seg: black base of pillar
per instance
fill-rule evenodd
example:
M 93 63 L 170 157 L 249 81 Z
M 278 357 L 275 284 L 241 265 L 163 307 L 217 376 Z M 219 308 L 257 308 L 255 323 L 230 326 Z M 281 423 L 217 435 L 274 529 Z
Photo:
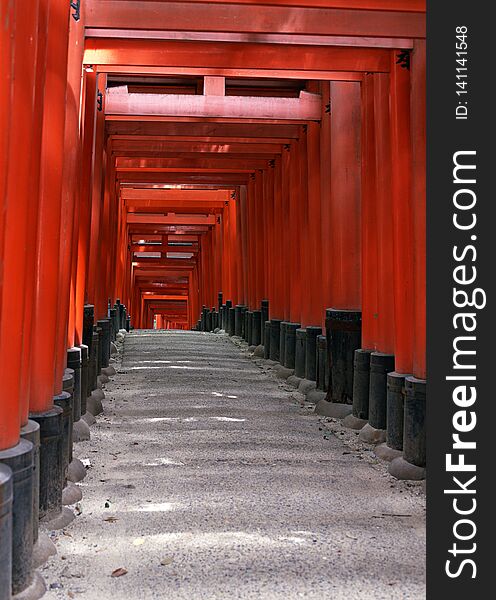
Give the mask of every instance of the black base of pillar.
M 300 323 L 286 323 L 285 332 L 284 367 L 291 369 L 295 369 L 296 336 L 296 330 L 300 328 Z
M 72 397 L 70 393 L 66 391 L 62 391 L 59 395 L 53 397 L 53 403 L 62 409 L 62 458 L 63 480 L 65 486 L 67 476 L 67 470 L 72 458 Z
M 269 358 L 270 360 L 270 330 L 271 326 L 270 321 L 266 321 L 265 320 L 263 329 L 264 333 L 264 337 L 263 335 L 265 341 L 263 346 L 264 348 L 264 359 L 268 360 Z
M 306 370 L 306 329 L 302 328 L 297 328 L 295 336 L 295 376 L 302 379 L 305 378 Z
M 261 344 L 262 335 L 261 334 L 262 325 L 261 314 L 261 310 L 254 310 L 252 318 L 252 336 L 249 344 L 253 346 L 257 346 Z
M 269 359 L 279 363 L 280 357 L 280 333 L 281 319 L 272 319 L 268 322 L 270 322 L 269 334 L 270 338 L 270 342 Z
M 33 480 L 32 491 L 33 513 L 33 543 L 37 542 L 39 530 L 38 526 L 39 520 L 39 483 L 40 477 L 39 473 L 40 467 L 40 459 L 39 455 L 40 445 L 40 429 L 39 424 L 32 420 L 28 420 L 27 424 L 21 428 L 20 434 L 21 438 L 27 440 L 33 444 Z
M 228 328 L 227 332 L 229 336 L 233 336 L 235 333 L 235 308 L 231 307 L 228 310 Z
M 386 441 L 388 446 L 394 450 L 403 451 L 403 446 L 404 409 L 405 381 L 407 375 L 398 373 L 393 371 L 387 374 L 387 432 Z
M 317 335 L 317 361 L 316 384 L 316 389 L 322 391 L 327 391 L 328 372 L 327 365 L 327 341 L 325 335 Z
M 387 422 L 387 373 L 394 371 L 394 355 L 377 352 L 370 353 L 370 373 L 369 396 L 369 423 L 371 427 L 382 430 L 386 430 Z
M 80 413 L 82 417 L 86 412 L 86 404 L 87 398 L 89 394 L 89 362 L 88 347 L 84 344 L 80 345 L 81 353 L 81 387 L 80 402 L 81 404 Z
M 33 575 L 32 559 L 33 545 L 33 444 L 27 440 L 21 439 L 19 443 L 14 447 L 0 452 L 0 462 L 8 466 L 12 470 L 13 476 L 12 532 L 12 595 L 20 593 L 30 585 Z
M 266 339 L 265 336 L 265 329 L 264 325 L 269 319 L 269 300 L 263 299 L 261 302 L 261 344 L 265 346 Z
M 313 326 L 308 326 L 306 329 L 306 342 L 305 365 L 305 378 L 309 381 L 316 381 L 317 375 L 317 336 L 321 335 L 322 331 L 321 327 Z
M 358 349 L 355 351 L 354 362 L 353 399 L 353 408 L 352 413 L 357 419 L 368 420 L 369 416 L 369 398 L 370 376 L 370 356 L 373 351 L 365 349 Z
M 279 360 L 280 364 L 284 366 L 285 362 L 285 357 L 286 335 L 286 328 L 289 322 L 285 321 L 280 322 L 279 341 Z
M 30 419 L 38 423 L 40 427 L 40 479 L 39 508 L 40 520 L 45 520 L 57 517 L 62 512 L 63 466 L 63 430 L 62 421 L 63 409 L 54 405 L 50 410 L 43 413 L 30 414 Z
M 353 396 L 353 378 L 354 356 L 355 350 L 359 349 L 361 344 L 361 312 L 350 310 L 326 309 L 326 333 L 328 349 L 329 377 L 328 390 L 326 399 L 330 402 L 334 402 L 351 404 Z
M 12 576 L 12 514 L 13 492 L 13 476 L 10 467 L 0 463 L 0 568 L 0 600 L 11 600 Z
M 249 345 L 251 345 L 253 324 L 253 311 L 246 311 L 246 322 L 245 339 Z

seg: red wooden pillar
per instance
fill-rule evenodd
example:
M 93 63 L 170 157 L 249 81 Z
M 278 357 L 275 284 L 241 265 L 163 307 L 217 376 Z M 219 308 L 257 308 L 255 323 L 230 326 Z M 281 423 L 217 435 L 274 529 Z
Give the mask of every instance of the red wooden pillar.
M 30 330 L 24 329 L 25 286 L 33 284 L 27 277 L 32 254 L 28 254 L 27 249 L 35 220 L 30 218 L 30 171 L 33 148 L 30 143 L 32 132 L 42 118 L 35 106 L 36 86 L 36 60 L 38 17 L 38 4 L 28 6 L 22 3 L 6 2 L 1 6 L 0 47 L 1 88 L 0 93 L 1 124 L 0 141 L 0 213 L 0 375 L 2 382 L 2 400 L 0 404 L 0 450 L 16 445 L 19 438 L 20 427 L 28 421 L 28 401 L 24 381 L 28 368 L 23 359 L 25 352 L 30 343 Z
M 79 200 L 77 188 L 80 152 L 79 123 L 80 95 L 82 64 L 84 45 L 84 25 L 81 20 L 76 21 L 71 17 L 69 28 L 68 63 L 68 81 L 66 97 L 66 114 L 64 140 L 64 166 L 62 180 L 62 188 L 59 277 L 59 299 L 57 329 L 57 350 L 55 374 L 55 380 L 62 380 L 67 361 L 67 340 L 72 346 L 74 343 L 74 330 L 68 330 L 71 324 L 69 319 L 71 294 L 71 282 L 73 259 L 73 239 L 76 204 Z
M 298 249 L 299 257 L 300 302 L 300 322 L 303 328 L 312 324 L 309 313 L 307 280 L 309 276 L 309 263 L 310 263 L 309 250 L 308 179 L 307 146 L 307 125 L 300 127 L 300 135 L 298 145 L 298 167 L 299 173 L 297 199 L 299 216 L 300 238 L 300 244 Z
M 86 282 L 88 270 L 91 211 L 91 181 L 96 109 L 96 72 L 86 72 L 84 90 L 84 116 L 82 124 L 83 144 L 82 148 L 81 181 L 79 215 L 78 250 L 76 286 L 76 292 L 75 296 L 76 304 L 75 316 L 76 320 L 76 338 L 82 341 L 82 334 L 84 307 L 86 299 Z
M 101 313 L 101 308 L 98 304 L 98 296 L 97 292 L 102 268 L 101 237 L 102 233 L 102 206 L 104 174 L 104 151 L 105 119 L 104 115 L 105 105 L 106 74 L 99 74 L 97 80 L 97 94 L 101 94 L 97 100 L 97 105 L 91 181 L 92 186 L 91 193 L 91 214 L 89 260 L 87 284 L 87 298 L 89 302 L 95 305 L 95 318 L 101 318 L 106 315 Z
M 289 233 L 290 242 L 289 251 L 291 270 L 289 275 L 290 279 L 290 293 L 289 297 L 290 305 L 290 319 L 292 322 L 301 323 L 301 294 L 302 286 L 300 272 L 301 274 L 301 256 L 299 251 L 301 243 L 301 221 L 300 217 L 301 201 L 299 194 L 301 175 L 299 167 L 299 142 L 294 142 L 282 151 L 288 153 L 288 166 L 290 173 L 289 206 L 289 216 L 290 220 Z
M 69 16 L 69 8 L 65 0 L 50 0 L 47 42 L 47 67 L 46 72 L 41 161 L 39 223 L 37 241 L 37 286 L 35 296 L 34 314 L 36 333 L 33 337 L 32 360 L 32 377 L 30 387 L 30 410 L 35 413 L 47 410 L 52 404 L 52 396 L 62 392 L 62 380 L 54 378 L 59 292 L 60 231 L 61 217 L 62 177 L 64 158 L 64 142 Z
M 409 70 L 396 62 L 396 54 L 391 51 L 391 93 L 390 102 L 391 136 L 393 224 L 394 256 L 394 304 L 395 326 L 395 370 L 400 373 L 411 373 L 413 368 L 413 319 L 414 315 L 413 296 L 414 283 L 413 274 L 413 234 L 411 188 L 411 159 L 410 108 L 410 77 Z
M 310 122 L 307 126 L 307 150 L 306 154 L 308 186 L 307 200 L 308 204 L 307 221 L 307 243 L 308 247 L 307 260 L 307 272 L 303 281 L 307 290 L 305 306 L 306 310 L 305 322 L 309 325 L 321 324 L 323 312 L 321 308 L 322 286 L 321 274 L 322 254 L 321 212 L 320 167 L 320 123 Z
M 410 94 L 411 108 L 412 154 L 412 185 L 414 264 L 414 295 L 415 299 L 414 318 L 414 328 L 413 375 L 420 379 L 426 379 L 426 368 L 426 103 L 426 40 L 415 40 L 414 47 L 411 57 L 411 90 Z
M 361 246 L 360 185 L 361 175 L 360 152 L 361 105 L 360 82 L 342 82 L 332 81 L 330 91 L 331 113 L 331 190 L 330 225 L 331 253 L 329 263 L 331 274 L 330 298 L 332 308 L 361 310 Z

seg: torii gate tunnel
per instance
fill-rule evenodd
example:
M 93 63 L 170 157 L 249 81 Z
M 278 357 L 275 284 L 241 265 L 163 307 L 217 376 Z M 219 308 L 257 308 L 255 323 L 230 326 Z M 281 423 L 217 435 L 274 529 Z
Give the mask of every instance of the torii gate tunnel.
M 122 329 L 136 328 L 222 330 L 245 339 L 255 353 L 277 362 L 299 379 L 316 380 L 322 396 L 316 410 L 347 419 L 368 441 L 383 441 L 398 459 L 390 463 L 393 475 L 422 477 L 425 466 L 425 12 L 424 0 L 287 0 L 257 1 L 3 0 L 0 4 L 0 542 L 0 600 L 24 590 L 32 581 L 31 557 L 40 519 L 63 520 L 62 493 L 71 457 L 72 441 L 88 435 L 86 421 L 109 363 L 111 344 Z M 35 463 L 39 447 L 39 462 L 33 478 L 17 484 L 14 476 Z M 17 523 L 11 524 L 12 485 Z M 13 534 L 13 551 L 5 540 Z

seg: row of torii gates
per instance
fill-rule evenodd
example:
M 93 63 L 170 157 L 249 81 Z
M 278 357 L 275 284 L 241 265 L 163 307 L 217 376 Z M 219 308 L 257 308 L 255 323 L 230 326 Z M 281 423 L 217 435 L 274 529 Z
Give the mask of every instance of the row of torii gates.
M 319 377 L 326 398 L 318 404 L 322 413 L 343 416 L 371 443 L 386 440 L 398 477 L 423 477 L 425 464 L 425 12 L 424 0 L 285 0 L 257 1 L 1 0 L 0 19 L 0 600 L 26 592 L 33 584 L 33 545 L 38 539 L 38 518 L 52 528 L 65 524 L 62 497 L 75 440 L 88 437 L 88 415 L 104 394 L 98 388 L 110 372 L 110 344 L 127 328 L 224 329 L 245 339 L 304 380 Z

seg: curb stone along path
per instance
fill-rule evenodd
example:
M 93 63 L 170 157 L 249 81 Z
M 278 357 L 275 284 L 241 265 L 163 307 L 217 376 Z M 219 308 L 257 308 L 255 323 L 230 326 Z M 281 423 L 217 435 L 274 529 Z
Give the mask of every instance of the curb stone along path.
M 246 352 L 223 335 L 145 330 L 127 335 L 121 369 L 107 386 L 103 413 L 92 428 L 92 440 L 77 445 L 78 457 L 90 459 L 92 465 L 82 485 L 81 515 L 57 538 L 58 553 L 42 571 L 49 588 L 46 599 L 74 597 L 80 600 L 235 599 L 332 598 L 336 600 L 376 600 L 421 599 L 425 597 L 425 536 L 424 499 L 417 489 L 391 483 L 378 466 L 360 458 L 305 407 L 296 391 L 246 357 Z M 120 567 L 128 572 L 116 578 L 110 575 Z

